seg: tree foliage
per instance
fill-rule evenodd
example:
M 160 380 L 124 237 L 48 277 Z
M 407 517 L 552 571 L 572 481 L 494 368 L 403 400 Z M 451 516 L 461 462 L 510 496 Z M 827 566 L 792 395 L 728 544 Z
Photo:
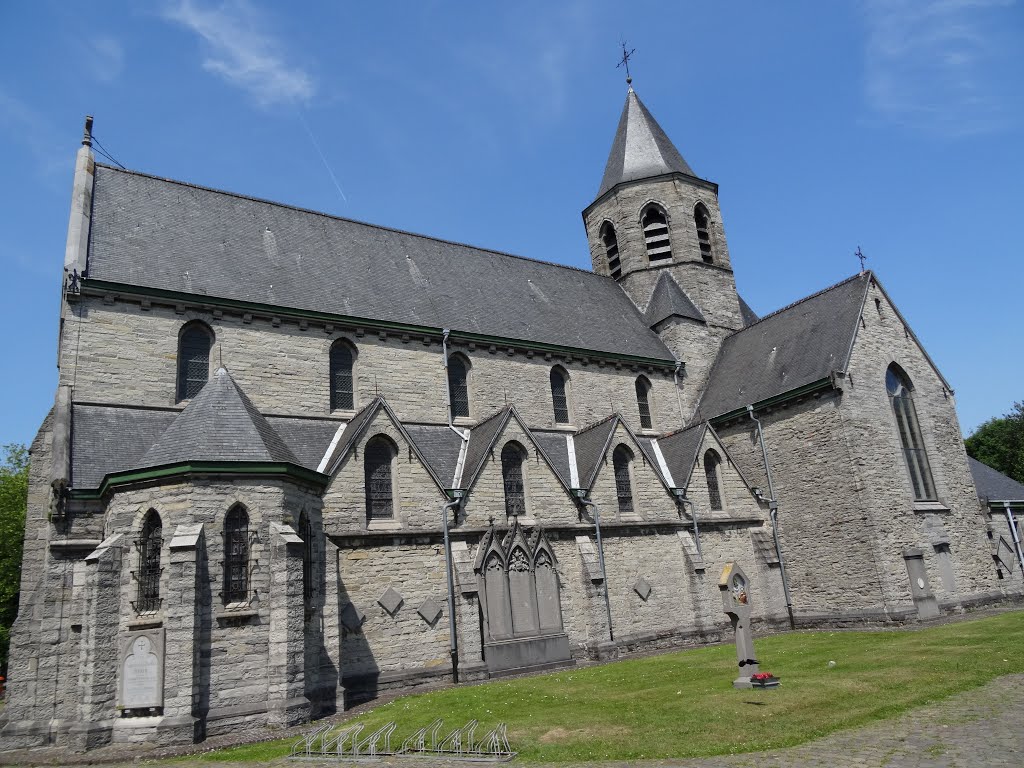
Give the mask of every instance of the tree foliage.
M 1009 413 L 1000 418 L 993 418 L 982 424 L 965 442 L 967 453 L 977 460 L 1024 484 L 1024 402 L 1016 402 Z
M 10 444 L 2 447 L 4 463 L 0 467 L 0 669 L 6 670 L 11 627 L 17 614 L 28 487 L 28 451 L 23 445 Z

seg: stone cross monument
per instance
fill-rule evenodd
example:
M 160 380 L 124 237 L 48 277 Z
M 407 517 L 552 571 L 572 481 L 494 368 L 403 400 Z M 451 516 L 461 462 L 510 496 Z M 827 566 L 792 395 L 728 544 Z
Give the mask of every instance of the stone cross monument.
M 751 609 L 749 591 L 749 580 L 737 563 L 728 563 L 723 570 L 718 583 L 723 602 L 723 609 L 731 620 L 735 635 L 735 642 L 739 671 L 739 675 L 733 682 L 734 688 L 752 688 L 751 677 L 760 670 L 755 656 L 750 624 Z

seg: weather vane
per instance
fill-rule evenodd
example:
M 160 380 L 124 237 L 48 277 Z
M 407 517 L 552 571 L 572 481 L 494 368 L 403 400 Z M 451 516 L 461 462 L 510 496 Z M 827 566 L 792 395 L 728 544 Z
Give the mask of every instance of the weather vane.
M 861 274 L 863 274 L 865 270 L 864 268 L 864 264 L 867 257 L 863 254 L 859 245 L 854 255 L 860 260 L 861 268 Z
M 626 71 L 626 83 L 631 86 L 632 80 L 629 70 L 629 58 L 635 53 L 635 49 L 631 49 L 627 53 L 625 40 L 621 42 L 623 54 L 622 58 L 617 65 L 617 68 L 624 66 Z

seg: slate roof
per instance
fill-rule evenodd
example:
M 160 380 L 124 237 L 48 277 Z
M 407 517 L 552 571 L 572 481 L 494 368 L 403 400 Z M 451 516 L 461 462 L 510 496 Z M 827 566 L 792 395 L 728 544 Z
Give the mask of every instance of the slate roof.
M 410 425 L 405 425 L 406 431 L 425 460 L 438 477 L 444 481 L 446 489 L 452 486 L 463 440 L 446 425 Z
M 983 504 L 992 501 L 1024 501 L 1024 485 L 977 460 L 968 456 L 968 462 L 979 499 Z
M 266 420 L 295 456 L 301 466 L 315 470 L 330 444 L 339 425 L 338 420 L 281 417 L 267 416 Z
M 687 488 L 693 467 L 707 428 L 706 423 L 701 423 L 658 439 L 658 444 L 677 487 Z
M 670 361 L 673 355 L 647 325 L 624 291 L 612 279 L 586 271 L 449 242 L 96 164 L 87 277 L 145 287 L 441 329 Z
M 281 437 L 259 412 L 230 376 L 226 369 L 220 368 L 186 407 L 177 416 L 139 462 L 140 468 L 195 461 L 234 461 L 300 463 Z
M 743 298 L 744 297 L 738 295 L 741 319 L 745 327 L 759 321 L 759 317 Z
M 662 271 L 656 283 L 650 299 L 644 313 L 644 321 L 648 326 L 653 328 L 666 319 L 675 316 L 706 322 L 703 315 L 683 290 L 670 275 L 667 271 Z
M 767 399 L 826 377 L 834 370 L 845 370 L 868 286 L 872 276 L 870 272 L 857 275 L 763 318 L 726 338 L 709 375 L 709 384 L 702 396 L 692 422 L 707 420 L 741 407 Z
M 548 458 L 553 469 L 566 487 L 572 487 L 570 465 L 565 432 L 553 432 L 531 431 L 532 437 Z
M 620 183 L 678 172 L 691 176 L 695 174 L 657 122 L 640 100 L 632 88 L 630 88 L 619 121 L 597 197 L 601 196 Z
M 488 455 L 489 451 L 496 436 L 507 422 L 511 412 L 511 406 L 506 406 L 476 425 L 471 429 L 469 442 L 467 446 L 463 469 L 463 487 L 470 488 Z
M 139 468 L 143 456 L 179 414 L 175 411 L 74 404 L 72 411 L 71 471 L 70 486 L 75 489 L 98 488 L 107 474 Z
M 580 485 L 583 488 L 590 488 L 595 480 L 598 468 L 605 455 L 608 443 L 618 421 L 617 416 L 613 414 L 605 419 L 578 432 L 574 439 Z

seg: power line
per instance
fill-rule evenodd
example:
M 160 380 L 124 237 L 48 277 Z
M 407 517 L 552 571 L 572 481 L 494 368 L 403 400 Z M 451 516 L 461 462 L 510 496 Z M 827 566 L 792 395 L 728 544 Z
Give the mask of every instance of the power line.
M 113 157 L 96 137 L 93 133 L 92 139 L 98 152 L 105 158 L 123 170 L 127 170 L 126 167 Z

